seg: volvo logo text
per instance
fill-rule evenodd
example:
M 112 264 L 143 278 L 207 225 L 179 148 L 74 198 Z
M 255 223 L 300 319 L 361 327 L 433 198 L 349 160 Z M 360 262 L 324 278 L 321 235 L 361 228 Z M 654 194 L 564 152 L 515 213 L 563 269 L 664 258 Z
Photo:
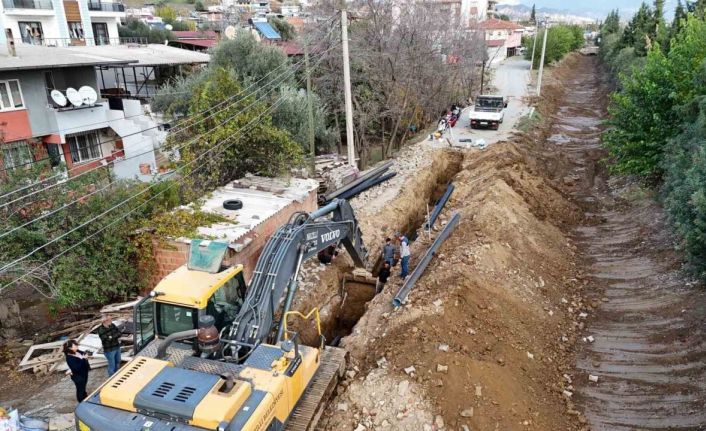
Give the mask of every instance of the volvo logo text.
M 321 240 L 322 242 L 326 242 L 334 240 L 340 237 L 340 230 L 336 230 L 334 231 L 328 232 L 321 235 Z

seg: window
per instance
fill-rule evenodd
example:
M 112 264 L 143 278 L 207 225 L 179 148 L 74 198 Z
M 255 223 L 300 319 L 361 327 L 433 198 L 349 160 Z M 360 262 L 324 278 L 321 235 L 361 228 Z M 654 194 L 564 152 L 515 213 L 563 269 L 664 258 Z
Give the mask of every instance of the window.
M 18 22 L 21 37 L 23 43 L 37 45 L 42 45 L 43 39 L 43 32 L 41 22 Z
M 84 38 L 84 34 L 83 29 L 81 22 L 68 22 L 69 30 L 70 37 L 73 39 L 82 39 Z
M 0 110 L 12 110 L 25 108 L 19 82 L 18 80 L 10 80 L 8 81 L 0 81 Z
M 160 335 L 165 336 L 178 332 L 194 329 L 198 327 L 197 322 L 198 314 L 196 310 L 191 308 L 163 303 L 158 303 L 157 305 L 159 328 Z
M 209 300 L 207 306 L 206 314 L 213 316 L 215 319 L 215 325 L 219 331 L 225 326 L 232 323 L 241 307 L 245 294 L 245 283 L 241 272 L 226 282 L 223 286 L 216 290 Z
M 67 143 L 69 143 L 72 161 L 74 163 L 80 163 L 96 159 L 102 157 L 100 142 L 97 132 L 93 131 L 79 134 L 69 135 L 66 137 Z
M 2 151 L 3 161 L 5 169 L 12 169 L 26 165 L 32 162 L 32 155 L 27 141 L 18 141 L 6 143 L 1 145 Z
M 96 45 L 105 45 L 109 44 L 108 28 L 106 23 L 93 23 L 92 25 L 95 42 Z

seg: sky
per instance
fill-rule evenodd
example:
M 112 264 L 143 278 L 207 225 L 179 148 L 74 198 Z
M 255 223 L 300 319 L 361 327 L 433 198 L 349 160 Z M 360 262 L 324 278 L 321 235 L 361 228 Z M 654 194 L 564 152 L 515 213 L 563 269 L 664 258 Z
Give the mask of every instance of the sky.
M 606 14 L 616 8 L 620 9 L 622 15 L 627 15 L 631 16 L 639 7 L 643 0 L 501 0 L 500 3 L 509 4 L 524 4 L 530 6 L 534 3 L 538 7 L 545 7 L 554 9 L 567 10 L 578 13 L 587 12 Z M 665 9 L 670 15 L 676 4 L 676 0 L 667 0 L 665 3 Z M 650 0 L 646 0 L 649 5 L 653 2 Z

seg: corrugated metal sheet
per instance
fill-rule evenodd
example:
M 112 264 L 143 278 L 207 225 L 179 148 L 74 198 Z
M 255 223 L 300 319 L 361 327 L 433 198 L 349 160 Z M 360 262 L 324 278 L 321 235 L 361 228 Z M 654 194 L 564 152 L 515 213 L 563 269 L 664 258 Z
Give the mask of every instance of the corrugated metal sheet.
M 269 23 L 265 22 L 254 22 L 254 25 L 259 32 L 261 33 L 264 38 L 271 40 L 281 40 L 281 36 Z

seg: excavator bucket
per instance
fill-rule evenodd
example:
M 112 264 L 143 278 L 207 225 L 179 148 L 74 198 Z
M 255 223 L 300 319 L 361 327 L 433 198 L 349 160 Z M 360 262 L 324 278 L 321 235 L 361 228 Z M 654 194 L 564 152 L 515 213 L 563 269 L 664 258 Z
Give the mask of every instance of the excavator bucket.
M 347 352 L 341 348 L 327 346 L 321 350 L 321 359 L 319 368 L 314 377 L 293 411 L 285 427 L 285 431 L 310 431 L 314 430 L 321 416 L 339 381 L 343 376 L 346 368 Z

